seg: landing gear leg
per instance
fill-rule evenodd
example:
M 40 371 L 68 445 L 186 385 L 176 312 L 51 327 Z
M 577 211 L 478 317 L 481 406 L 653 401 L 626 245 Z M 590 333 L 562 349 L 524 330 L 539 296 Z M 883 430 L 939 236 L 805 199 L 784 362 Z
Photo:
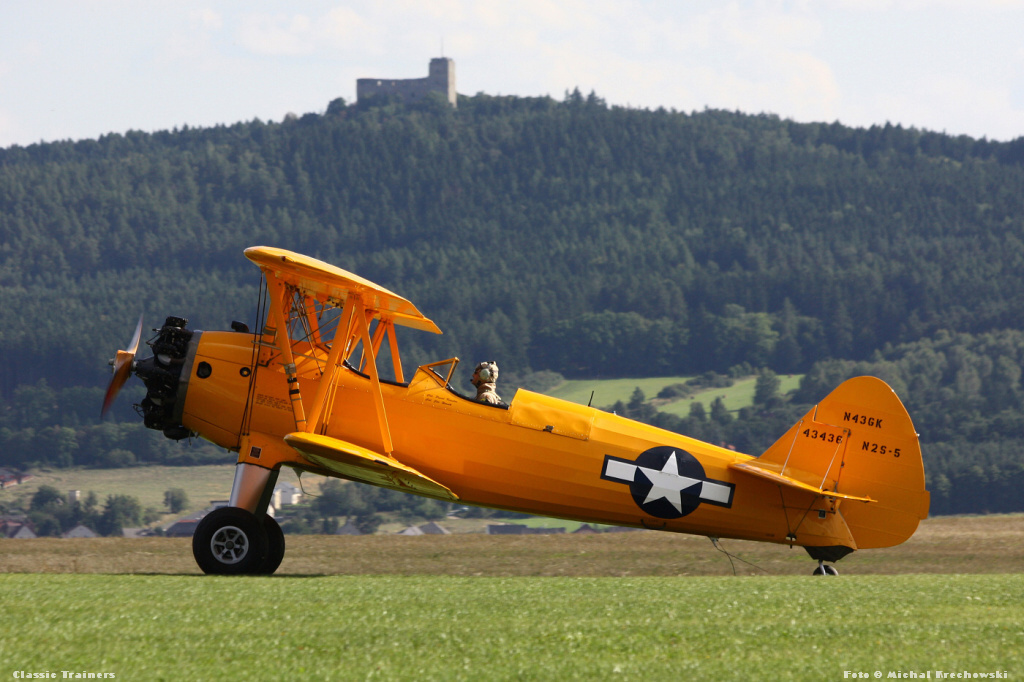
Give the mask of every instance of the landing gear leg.
M 812 575 L 819 576 L 838 576 L 838 570 L 832 565 L 826 565 L 823 560 L 819 559 L 817 568 L 813 571 Z
M 229 506 L 216 509 L 201 520 L 193 536 L 193 551 L 196 562 L 205 574 L 248 575 L 269 575 L 275 572 L 283 559 L 285 548 L 284 535 L 279 524 L 266 513 L 280 469 L 270 469 L 240 462 L 236 469 Z

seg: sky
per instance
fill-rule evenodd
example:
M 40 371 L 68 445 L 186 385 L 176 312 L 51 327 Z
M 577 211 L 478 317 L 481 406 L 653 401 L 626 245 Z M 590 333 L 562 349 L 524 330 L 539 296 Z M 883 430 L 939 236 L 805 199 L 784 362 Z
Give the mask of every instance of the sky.
M 1024 137 L 1024 0 L 512 0 L 288 0 L 1 0 L 0 5 L 0 148 L 138 130 L 147 132 L 249 121 L 281 121 L 287 114 L 322 113 L 335 97 L 354 102 L 356 78 L 424 78 L 432 56 L 454 59 L 458 93 L 565 98 L 566 91 L 594 92 L 612 105 L 691 112 L 709 108 L 773 114 L 800 122 L 824 121 L 859 127 L 889 124 L 1001 141 Z

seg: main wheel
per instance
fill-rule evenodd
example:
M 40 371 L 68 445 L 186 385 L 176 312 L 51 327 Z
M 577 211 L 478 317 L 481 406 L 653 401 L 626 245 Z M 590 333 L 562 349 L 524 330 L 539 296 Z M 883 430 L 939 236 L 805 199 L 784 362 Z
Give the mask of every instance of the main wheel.
M 285 553 L 285 537 L 279 523 L 268 514 L 263 516 L 261 524 L 267 538 L 267 550 L 263 561 L 255 573 L 263 575 L 271 575 L 277 570 Z
M 206 515 L 197 525 L 193 538 L 193 551 L 196 562 L 205 574 L 233 575 L 258 573 L 267 557 L 268 542 L 266 530 L 253 514 L 244 509 L 233 507 L 222 507 Z
M 836 568 L 831 565 L 827 565 L 822 563 L 813 571 L 812 575 L 819 576 L 838 576 L 838 572 Z

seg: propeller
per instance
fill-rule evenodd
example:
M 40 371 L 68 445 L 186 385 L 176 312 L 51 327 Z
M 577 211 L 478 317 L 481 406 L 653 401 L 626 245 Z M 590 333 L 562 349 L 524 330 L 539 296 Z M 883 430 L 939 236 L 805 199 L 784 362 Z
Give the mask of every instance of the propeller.
M 113 368 L 113 376 L 105 394 L 101 414 L 101 418 L 106 415 L 114 400 L 130 376 L 134 361 L 140 342 L 143 323 L 143 315 L 141 315 L 138 324 L 128 350 L 118 350 L 116 357 L 109 361 Z

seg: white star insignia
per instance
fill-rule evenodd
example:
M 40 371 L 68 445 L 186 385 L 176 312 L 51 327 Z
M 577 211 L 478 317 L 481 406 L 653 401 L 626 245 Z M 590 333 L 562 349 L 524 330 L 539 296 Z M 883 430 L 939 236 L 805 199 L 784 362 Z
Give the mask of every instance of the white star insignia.
M 666 499 L 677 511 L 682 512 L 681 491 L 700 484 L 701 480 L 679 475 L 676 453 L 674 450 L 660 471 L 640 466 L 636 466 L 647 478 L 651 482 L 652 486 L 644 502 L 645 505 L 660 499 Z

